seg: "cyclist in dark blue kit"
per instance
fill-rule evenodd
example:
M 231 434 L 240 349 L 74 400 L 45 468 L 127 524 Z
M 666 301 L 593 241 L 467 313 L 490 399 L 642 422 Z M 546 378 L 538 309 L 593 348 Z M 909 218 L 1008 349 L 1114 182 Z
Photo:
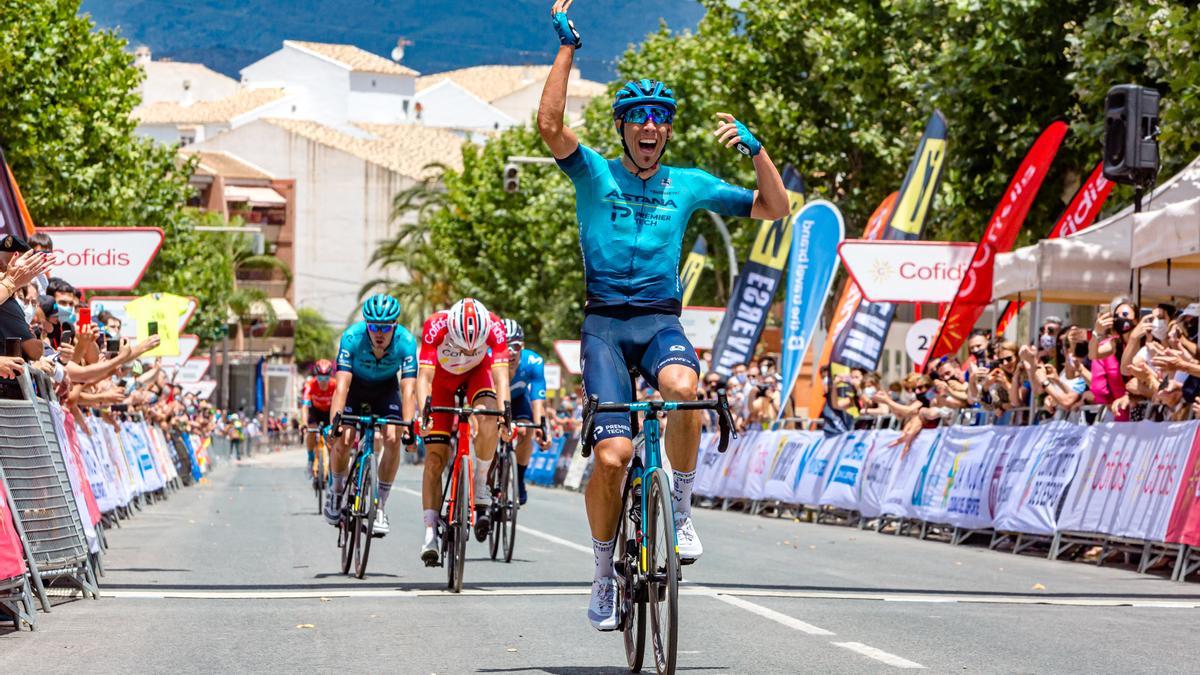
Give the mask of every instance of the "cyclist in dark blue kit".
M 504 323 L 509 351 L 510 393 L 514 420 L 540 424 L 545 413 L 546 385 L 544 371 L 544 359 L 539 353 L 525 347 L 525 336 L 522 326 L 514 320 L 505 318 Z M 550 446 L 550 439 L 541 437 L 541 431 L 529 429 L 517 429 L 520 436 L 515 449 L 517 458 L 519 502 L 523 506 L 527 501 L 525 474 L 532 455 L 535 435 L 542 448 Z
M 730 216 L 775 220 L 788 215 L 789 200 L 780 175 L 759 140 L 730 114 L 718 113 L 721 122 L 714 133 L 718 141 L 752 158 L 758 183 L 756 191 L 730 185 L 699 169 L 684 169 L 661 165 L 661 158 L 672 135 L 676 104 L 672 90 L 660 81 L 645 79 L 629 82 L 618 91 L 612 106 L 615 130 L 622 136 L 623 156 L 609 160 L 582 144 L 564 121 L 568 80 L 575 52 L 583 43 L 566 14 L 573 0 L 558 0 L 551 11 L 561 45 L 543 91 L 537 121 L 542 138 L 574 185 L 587 295 L 581 341 L 581 360 L 585 390 L 603 403 L 624 403 L 632 401 L 627 368 L 636 366 L 645 380 L 668 400 L 696 400 L 699 366 L 695 351 L 680 326 L 681 286 L 678 274 L 684 231 L 693 213 L 702 208 Z M 595 555 L 594 580 L 588 614 L 592 625 L 602 631 L 618 627 L 612 562 L 622 482 L 633 452 L 628 414 L 597 414 L 594 439 L 595 465 L 585 496 Z M 666 449 L 673 471 L 673 504 L 680 559 L 692 563 L 703 551 L 691 520 L 690 499 L 700 433 L 700 417 L 696 411 L 670 412 Z

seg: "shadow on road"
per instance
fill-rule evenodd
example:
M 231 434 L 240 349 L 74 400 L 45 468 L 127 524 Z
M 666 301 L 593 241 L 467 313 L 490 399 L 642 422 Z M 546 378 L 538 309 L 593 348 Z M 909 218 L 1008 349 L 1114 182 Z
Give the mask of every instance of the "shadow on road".
M 822 586 L 794 585 L 777 585 L 722 583 L 703 583 L 704 588 L 720 591 L 735 591 L 740 590 L 768 592 L 772 591 L 789 592 L 922 595 L 956 596 L 961 595 L 1004 597 L 1089 598 L 1147 599 L 1200 600 L 1200 594 L 1166 593 L 1114 593 L 1092 592 L 1019 592 L 988 590 L 960 589 L 900 588 Z
M 525 668 L 477 668 L 474 673 L 545 673 L 549 675 L 610 675 L 614 673 L 628 673 L 629 668 L 616 668 L 605 665 L 531 665 Z M 705 671 L 716 670 L 729 670 L 725 665 L 693 665 L 687 668 L 680 664 L 675 670 L 701 670 Z

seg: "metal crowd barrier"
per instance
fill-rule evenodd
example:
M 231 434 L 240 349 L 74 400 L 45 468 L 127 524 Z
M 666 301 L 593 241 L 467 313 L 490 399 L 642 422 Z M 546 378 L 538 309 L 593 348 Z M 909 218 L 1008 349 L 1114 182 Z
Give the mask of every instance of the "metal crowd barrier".
M 47 581 L 65 581 L 79 589 L 86 597 L 98 598 L 95 576 L 83 527 L 53 428 L 48 429 L 42 415 L 42 406 L 49 417 L 48 401 L 39 399 L 39 393 L 53 392 L 52 382 L 48 388 L 44 374 L 27 368 L 19 379 L 23 400 L 0 399 L 0 462 L 14 507 L 13 516 L 18 525 L 31 580 L 43 610 L 49 612 L 51 608 L 45 587 Z

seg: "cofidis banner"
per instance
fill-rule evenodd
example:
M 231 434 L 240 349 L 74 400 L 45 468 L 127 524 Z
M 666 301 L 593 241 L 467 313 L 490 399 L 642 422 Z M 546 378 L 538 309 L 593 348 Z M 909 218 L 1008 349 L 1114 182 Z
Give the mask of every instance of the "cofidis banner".
M 748 362 L 752 357 L 766 321 L 774 295 L 779 285 L 792 243 L 791 229 L 794 218 L 804 204 L 804 185 L 801 176 L 792 165 L 785 167 L 782 179 L 790 201 L 789 215 L 782 220 L 762 222 L 747 261 L 741 269 L 713 347 L 713 370 L 723 377 L 728 377 L 736 365 Z
M 804 206 L 794 220 L 792 228 L 792 253 L 788 276 L 781 364 L 784 386 L 781 401 L 788 400 L 829 295 L 838 264 L 837 250 L 845 235 L 844 219 L 836 206 L 826 200 L 817 200 Z M 781 406 L 781 416 L 786 406 Z
M 935 111 L 928 120 L 925 131 L 902 185 L 897 202 L 882 236 L 884 240 L 914 240 L 919 239 L 939 185 L 946 156 L 947 125 L 941 111 Z M 837 337 L 831 356 L 831 370 L 838 374 L 858 367 L 872 372 L 877 366 L 895 311 L 893 304 L 862 301 L 844 331 Z
M 923 369 L 940 357 L 957 351 L 992 298 L 993 267 L 996 254 L 1011 250 L 1041 185 L 1048 174 L 1052 162 L 1068 130 L 1066 123 L 1057 120 L 1043 131 L 1023 160 L 991 218 L 982 238 L 976 247 L 972 261 L 961 281 L 956 295 L 946 313 L 937 337 L 928 351 Z

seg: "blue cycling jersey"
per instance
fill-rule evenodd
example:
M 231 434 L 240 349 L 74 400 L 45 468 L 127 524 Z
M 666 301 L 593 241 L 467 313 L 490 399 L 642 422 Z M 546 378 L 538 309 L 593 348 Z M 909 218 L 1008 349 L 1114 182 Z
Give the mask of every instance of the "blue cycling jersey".
M 405 327 L 397 325 L 391 342 L 382 358 L 375 358 L 365 322 L 360 321 L 348 327 L 341 337 L 337 360 L 337 371 L 342 372 L 350 372 L 356 378 L 376 382 L 381 382 L 395 377 L 398 372 L 402 378 L 415 378 L 417 374 L 417 344 L 413 335 Z
M 525 397 L 532 401 L 546 399 L 546 385 L 544 373 L 544 359 L 531 349 L 525 348 L 521 352 L 520 362 L 511 379 L 510 390 L 512 398 Z
M 724 182 L 704 171 L 663 166 L 646 181 L 626 170 L 619 159 L 606 159 L 593 150 L 581 144 L 575 152 L 557 164 L 571 178 L 576 190 L 576 206 L 587 293 L 586 310 L 628 306 L 663 310 L 678 314 L 681 309 L 682 286 L 678 275 L 684 231 L 694 211 L 705 208 L 723 215 L 742 217 L 749 216 L 753 205 L 753 192 Z

